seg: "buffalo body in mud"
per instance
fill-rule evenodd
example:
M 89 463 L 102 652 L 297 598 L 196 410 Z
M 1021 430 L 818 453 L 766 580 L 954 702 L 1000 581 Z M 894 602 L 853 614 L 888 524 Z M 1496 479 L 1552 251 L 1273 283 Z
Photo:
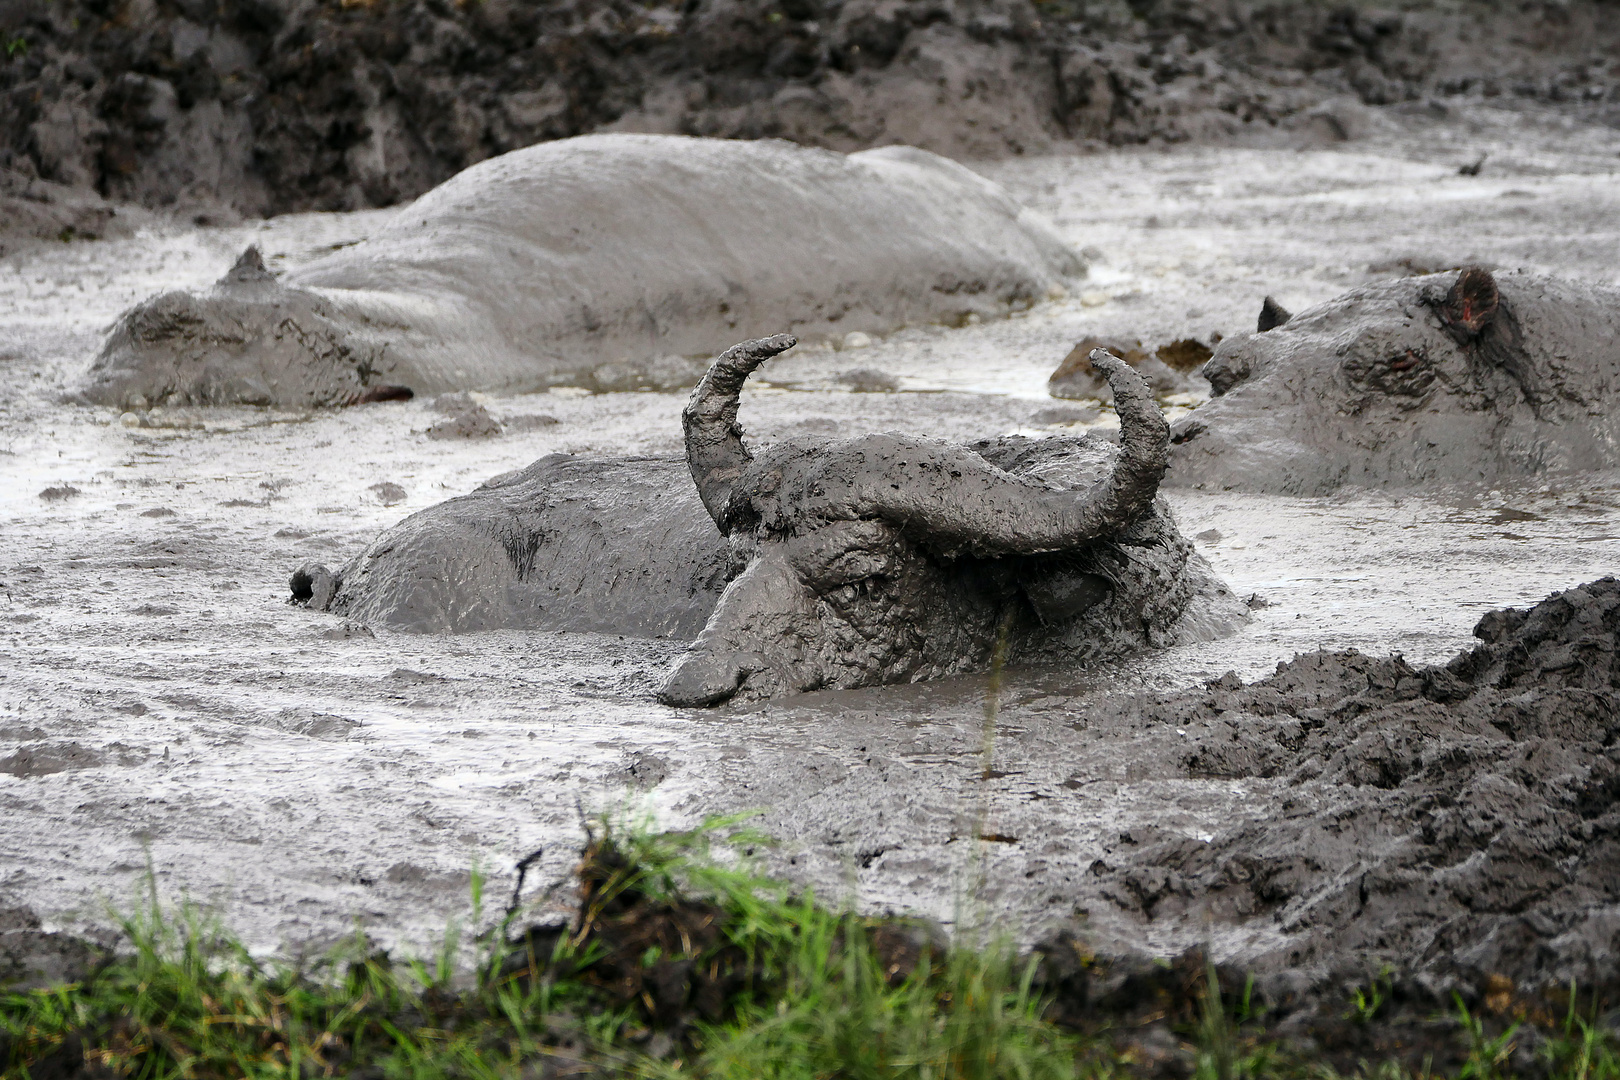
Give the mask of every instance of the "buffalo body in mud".
M 1226 339 L 1203 369 L 1217 396 L 1175 425 L 1169 480 L 1173 484 L 1305 495 L 1321 494 L 1343 485 L 1412 486 L 1450 483 L 1491 485 L 1558 472 L 1620 467 L 1620 412 L 1612 407 L 1620 382 L 1620 292 L 1610 288 L 1525 273 L 1493 274 L 1478 268 L 1371 285 L 1291 317 L 1270 303 L 1261 318 L 1261 332 Z
M 1074 660 L 1213 637 L 1243 622 L 1245 611 L 1180 534 L 1156 493 L 1165 465 L 1169 431 L 1140 376 L 1099 350 L 1095 362 L 1111 381 L 1122 418 L 1120 447 L 1096 438 L 994 439 L 967 446 L 888 433 L 832 442 L 790 438 L 753 455 L 744 445 L 736 420 L 741 384 L 760 363 L 794 344 L 783 336 L 738 345 L 718 358 L 685 409 L 686 460 L 549 458 L 404 520 L 337 574 L 312 565 L 293 575 L 294 599 L 367 623 L 420 632 L 507 628 L 567 629 L 697 639 L 669 676 L 659 696 L 670 705 L 705 705 L 812 690 L 914 681 L 987 668 L 999 649 L 1009 660 Z
M 555 141 L 502 155 L 469 168 L 401 210 L 372 237 L 274 277 L 252 250 L 208 293 L 167 292 L 122 315 L 91 370 L 84 394 L 101 404 L 252 404 L 299 408 L 457 390 L 527 392 L 563 384 L 600 390 L 693 385 L 712 356 L 731 342 L 782 326 L 815 338 L 1002 313 L 1053 294 L 1085 265 L 1042 219 L 1023 208 L 997 185 L 946 159 L 905 146 L 846 155 L 782 143 L 618 134 Z

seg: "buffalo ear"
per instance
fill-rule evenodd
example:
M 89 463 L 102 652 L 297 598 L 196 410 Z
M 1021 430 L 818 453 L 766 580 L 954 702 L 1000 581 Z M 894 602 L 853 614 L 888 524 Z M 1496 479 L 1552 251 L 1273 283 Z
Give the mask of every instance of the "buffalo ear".
M 1281 306 L 1273 297 L 1268 295 L 1264 299 L 1257 324 L 1257 332 L 1265 332 L 1285 324 L 1292 318 L 1291 313 Z
M 1500 304 L 1500 298 L 1497 284 L 1489 271 L 1478 267 L 1469 267 L 1461 271 L 1439 307 L 1439 313 L 1446 326 L 1459 340 L 1476 338 L 1495 316 Z

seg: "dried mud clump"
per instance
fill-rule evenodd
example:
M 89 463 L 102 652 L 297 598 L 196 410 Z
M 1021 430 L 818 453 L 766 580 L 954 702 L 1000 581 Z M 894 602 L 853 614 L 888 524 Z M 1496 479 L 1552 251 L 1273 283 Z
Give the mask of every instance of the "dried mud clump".
M 1144 726 L 1171 725 L 1186 732 L 1179 768 L 1189 777 L 1270 781 L 1278 808 L 1209 839 L 1178 837 L 1119 848 L 1092 867 L 1107 901 L 1143 922 L 1162 925 L 1205 918 L 1251 931 L 1245 940 L 1270 942 L 1244 960 L 1259 971 L 1302 973 L 1314 979 L 1360 979 L 1386 965 L 1437 991 L 1458 988 L 1485 995 L 1569 986 L 1613 989 L 1620 960 L 1620 584 L 1612 576 L 1556 594 L 1527 610 L 1506 609 L 1486 614 L 1474 631 L 1482 643 L 1442 666 L 1414 668 L 1398 657 L 1377 660 L 1352 650 L 1301 655 L 1265 679 L 1246 685 L 1230 674 L 1198 690 L 1154 699 L 1121 699 L 1112 708 L 1139 710 Z
M 501 435 L 504 431 L 502 424 L 491 415 L 485 407 L 465 392 L 441 394 L 429 408 L 444 417 L 427 427 L 426 434 L 430 439 L 440 440 L 488 438 Z
M 1120 357 L 1147 380 L 1154 394 L 1159 397 L 1192 391 L 1199 370 L 1213 355 L 1212 349 L 1197 339 L 1180 339 L 1155 348 L 1144 347 L 1141 341 L 1133 339 L 1088 337 L 1074 346 L 1048 380 L 1048 391 L 1053 397 L 1069 399 L 1090 399 L 1106 402 L 1112 401 L 1112 394 L 1106 382 L 1089 361 L 1093 349 L 1102 348 Z

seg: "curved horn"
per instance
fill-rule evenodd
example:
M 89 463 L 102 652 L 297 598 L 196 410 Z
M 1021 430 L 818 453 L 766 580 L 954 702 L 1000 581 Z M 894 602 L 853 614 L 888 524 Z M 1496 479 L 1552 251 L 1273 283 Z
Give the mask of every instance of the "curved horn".
M 809 451 L 791 448 L 752 465 L 732 500 L 731 520 L 752 518 L 769 529 L 790 529 L 815 520 L 882 518 L 909 531 L 933 548 L 946 552 L 967 550 L 985 556 L 1064 550 L 1126 529 L 1151 507 L 1168 462 L 1169 427 L 1154 402 L 1146 381 L 1117 357 L 1098 348 L 1090 359 L 1111 385 L 1121 423 L 1120 453 L 1109 476 L 1086 491 L 1060 490 L 1034 479 L 1007 473 L 966 448 L 925 439 L 881 434 Z
M 736 344 L 718 357 L 695 388 L 682 414 L 687 462 L 703 504 L 723 534 L 730 534 L 724 512 L 738 478 L 753 458 L 743 443 L 737 417 L 740 390 L 747 377 L 764 361 L 798 344 L 796 338 L 783 334 Z

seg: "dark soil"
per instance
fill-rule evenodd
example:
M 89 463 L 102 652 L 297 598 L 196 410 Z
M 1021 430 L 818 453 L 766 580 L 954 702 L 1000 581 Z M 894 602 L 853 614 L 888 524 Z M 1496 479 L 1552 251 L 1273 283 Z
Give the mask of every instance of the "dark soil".
M 1204 840 L 1169 835 L 1128 837 L 1092 868 L 1106 901 L 1146 923 L 1168 921 L 1269 930 L 1276 945 L 1244 957 L 1276 998 L 1314 986 L 1362 983 L 1384 968 L 1413 994 L 1434 1002 L 1457 992 L 1472 1005 L 1533 1014 L 1547 994 L 1561 1001 L 1572 982 L 1603 997 L 1620 989 L 1620 582 L 1607 578 L 1553 595 L 1531 609 L 1491 611 L 1475 627 L 1482 644 L 1442 666 L 1413 668 L 1398 657 L 1378 660 L 1353 651 L 1303 655 L 1249 686 L 1230 674 L 1196 691 L 1155 698 L 1119 697 L 1108 705 L 1135 724 L 1187 731 L 1180 767 L 1191 777 L 1280 779 L 1279 810 Z
M 203 222 L 243 215 L 380 206 L 411 198 L 475 162 L 519 147 L 610 127 L 743 138 L 777 137 L 844 150 L 904 141 L 955 156 L 982 157 L 1042 151 L 1074 139 L 1116 144 L 1241 139 L 1281 129 L 1330 140 L 1355 134 L 1355 109 L 1458 97 L 1582 106 L 1600 117 L 1620 111 L 1613 0 L 1552 0 L 1394 12 L 1300 0 L 816 0 L 479 0 L 0 0 L 0 230 L 15 235 L 86 236 L 119 228 L 115 204 L 174 209 Z

